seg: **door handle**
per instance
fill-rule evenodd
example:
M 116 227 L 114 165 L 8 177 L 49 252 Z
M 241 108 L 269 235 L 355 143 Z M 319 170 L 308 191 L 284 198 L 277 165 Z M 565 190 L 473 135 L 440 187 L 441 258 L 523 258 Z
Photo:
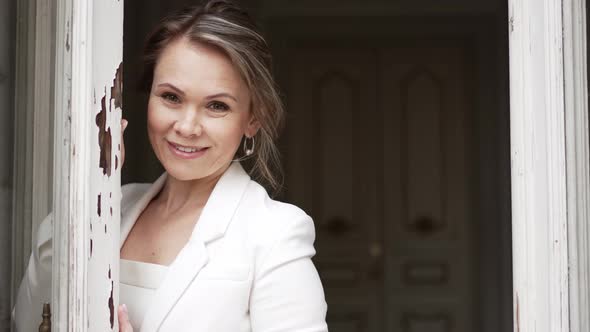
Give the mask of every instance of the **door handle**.
M 421 235 L 426 236 L 430 235 L 440 230 L 441 226 L 439 222 L 438 224 L 433 217 L 429 216 L 419 216 L 412 222 L 410 227 L 414 230 L 413 231 Z
M 340 236 L 351 231 L 352 227 L 351 221 L 343 217 L 339 216 L 334 216 L 329 219 L 325 222 L 321 224 L 321 228 L 326 231 L 332 235 L 336 236 Z

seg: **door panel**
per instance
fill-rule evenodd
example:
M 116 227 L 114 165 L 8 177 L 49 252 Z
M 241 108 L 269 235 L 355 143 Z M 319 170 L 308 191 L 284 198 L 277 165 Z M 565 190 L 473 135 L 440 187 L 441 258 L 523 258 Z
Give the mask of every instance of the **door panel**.
M 464 49 L 460 47 L 414 46 L 390 48 L 383 46 L 351 48 L 321 44 L 291 51 L 287 77 L 288 109 L 286 153 L 286 194 L 288 200 L 304 208 L 315 220 L 317 232 L 315 261 L 326 290 L 329 326 L 334 331 L 471 331 L 473 313 L 472 291 L 474 284 L 471 240 L 475 233 L 469 226 L 467 193 L 469 168 L 466 143 L 466 121 L 468 97 L 465 91 Z
M 467 183 L 469 172 L 466 162 L 466 118 L 468 101 L 465 91 L 464 51 L 458 47 L 387 48 L 380 53 L 382 67 L 380 80 L 384 135 L 383 164 L 384 222 L 387 236 L 386 263 L 386 276 L 387 310 L 393 315 L 387 315 L 389 331 L 472 331 L 473 304 L 472 300 L 474 283 L 471 239 L 474 235 L 468 218 Z
M 375 164 L 368 159 L 373 157 L 372 148 L 366 148 L 373 142 L 370 125 L 377 115 L 374 57 L 371 53 L 351 50 L 344 51 L 308 49 L 299 51 L 290 66 L 288 131 L 287 136 L 289 153 L 286 157 L 286 187 L 289 200 L 302 207 L 315 218 L 318 240 L 316 246 L 318 253 L 315 261 L 319 268 L 329 303 L 339 303 L 330 307 L 329 316 L 332 331 L 377 331 L 382 329 L 380 313 L 381 291 L 381 279 L 370 271 L 374 268 L 368 249 L 376 237 L 376 224 L 366 220 L 375 220 L 375 199 L 370 183 L 362 180 Z

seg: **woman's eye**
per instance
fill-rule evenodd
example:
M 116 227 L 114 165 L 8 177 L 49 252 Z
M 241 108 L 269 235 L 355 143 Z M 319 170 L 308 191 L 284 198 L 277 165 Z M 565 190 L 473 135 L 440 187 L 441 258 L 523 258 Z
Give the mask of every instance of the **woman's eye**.
M 162 96 L 162 98 L 169 102 L 174 103 L 179 103 L 180 101 L 180 99 L 175 94 L 169 93 L 163 93 Z
M 229 110 L 229 106 L 227 104 L 220 102 L 213 102 L 208 105 L 208 108 L 212 110 L 217 112 L 221 112 Z

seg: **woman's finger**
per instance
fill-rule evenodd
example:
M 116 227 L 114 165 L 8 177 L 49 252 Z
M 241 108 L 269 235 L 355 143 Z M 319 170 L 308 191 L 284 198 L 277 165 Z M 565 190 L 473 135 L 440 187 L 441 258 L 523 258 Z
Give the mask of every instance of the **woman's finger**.
M 125 304 L 121 305 L 120 305 L 118 309 L 119 329 L 120 332 L 133 332 L 133 328 L 129 320 L 129 318 L 127 308 Z

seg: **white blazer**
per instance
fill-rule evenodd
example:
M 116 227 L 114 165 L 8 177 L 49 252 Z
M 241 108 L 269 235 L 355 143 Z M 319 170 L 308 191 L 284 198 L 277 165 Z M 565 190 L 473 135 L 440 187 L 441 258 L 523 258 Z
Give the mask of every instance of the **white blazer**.
M 258 332 L 285 331 L 320 332 L 328 330 L 325 321 L 327 307 L 320 279 L 311 259 L 315 252 L 313 245 L 315 233 L 311 218 L 297 207 L 270 199 L 263 187 L 251 180 L 238 162 L 232 164 L 218 182 L 204 208 L 189 240 L 170 266 L 145 315 L 141 327 L 141 332 L 162 331 Z M 36 331 L 40 320 L 30 319 L 41 315 L 42 302 L 50 302 L 51 283 L 51 216 L 41 225 L 36 248 L 32 252 L 26 274 L 19 289 L 16 306 L 13 314 L 18 331 Z M 153 184 L 130 184 L 123 187 L 121 230 L 121 247 L 140 214 L 165 183 L 166 173 Z

